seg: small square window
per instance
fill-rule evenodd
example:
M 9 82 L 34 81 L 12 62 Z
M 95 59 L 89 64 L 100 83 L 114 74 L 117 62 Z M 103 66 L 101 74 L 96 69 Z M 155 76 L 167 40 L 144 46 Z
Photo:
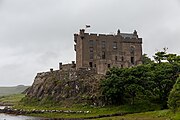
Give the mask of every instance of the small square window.
M 109 69 L 111 67 L 109 63 L 108 66 Z
M 112 45 L 113 49 L 117 49 L 117 42 L 113 42 L 113 47 Z

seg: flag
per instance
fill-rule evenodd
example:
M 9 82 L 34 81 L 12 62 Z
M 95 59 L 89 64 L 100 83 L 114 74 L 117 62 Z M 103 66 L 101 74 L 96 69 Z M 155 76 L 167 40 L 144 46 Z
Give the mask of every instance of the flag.
M 86 28 L 90 28 L 90 25 L 86 25 Z

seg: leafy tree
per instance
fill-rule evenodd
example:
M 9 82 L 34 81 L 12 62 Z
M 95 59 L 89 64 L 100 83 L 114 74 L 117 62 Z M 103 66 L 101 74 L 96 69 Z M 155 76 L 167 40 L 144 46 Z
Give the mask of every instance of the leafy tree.
M 145 64 L 150 64 L 154 62 L 146 55 L 148 54 L 143 54 L 142 57 L 142 63 Z
M 139 93 L 140 95 L 144 89 L 143 87 L 137 84 L 129 84 L 125 86 L 126 90 L 126 94 L 127 92 L 128 94 L 132 100 L 131 99 L 131 104 L 134 105 L 135 101 L 135 97 L 137 97 Z
M 173 87 L 173 89 L 172 89 L 168 98 L 168 107 L 175 113 L 176 112 L 178 107 L 180 107 L 180 77 L 179 77 Z
M 109 104 L 121 104 L 123 103 L 124 91 L 124 79 L 122 78 L 123 79 L 119 78 L 116 74 L 111 74 L 111 75 L 106 78 L 108 79 L 103 80 L 101 84 L 101 88 L 103 89 L 103 96 L 104 94 L 108 102 L 106 103 Z M 114 72 L 116 71 L 113 68 Z M 113 71 L 110 72 L 113 73 Z
M 167 61 L 170 63 L 180 63 L 180 56 L 177 56 L 177 54 L 169 54 L 165 55 L 167 56 Z
M 105 99 L 108 104 L 121 104 L 130 103 L 135 104 L 136 101 L 140 101 L 147 100 L 150 102 L 157 103 L 162 105 L 162 109 L 167 107 L 167 102 L 169 94 L 180 72 L 180 67 L 179 56 L 178 56 L 174 54 L 168 54 L 165 52 L 158 52 L 157 54 L 156 52 L 157 61 L 160 61 L 156 63 L 155 63 L 151 61 L 147 62 L 144 64 L 129 68 L 113 68 L 108 71 L 106 75 L 106 79 L 102 80 L 101 83 L 102 94 L 104 95 Z
M 160 52 L 155 53 L 155 56 L 153 56 L 155 60 L 157 63 L 161 63 L 163 59 L 164 61 L 166 57 L 166 52 L 164 51 Z

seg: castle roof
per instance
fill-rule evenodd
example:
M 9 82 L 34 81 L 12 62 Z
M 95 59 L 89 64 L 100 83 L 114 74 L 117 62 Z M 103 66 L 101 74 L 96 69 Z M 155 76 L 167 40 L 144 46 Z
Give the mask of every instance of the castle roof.
M 124 33 L 120 33 L 120 35 L 124 38 L 131 38 L 129 39 L 133 38 L 135 38 L 137 37 L 133 35 L 135 34 Z

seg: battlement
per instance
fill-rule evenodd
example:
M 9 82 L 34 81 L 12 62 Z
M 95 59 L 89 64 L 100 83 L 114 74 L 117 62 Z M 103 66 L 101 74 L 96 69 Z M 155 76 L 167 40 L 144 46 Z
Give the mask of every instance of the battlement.
M 101 34 L 93 33 L 87 33 L 86 34 L 85 29 L 80 29 L 80 30 L 79 34 L 74 34 L 74 40 L 75 44 L 77 41 L 77 37 L 80 36 L 82 39 L 87 36 L 92 37 L 120 37 L 124 39 L 125 40 L 139 40 L 138 35 L 136 30 L 135 29 L 133 33 L 120 33 L 120 30 L 117 31 L 117 34 L 105 34 L 99 33 Z

